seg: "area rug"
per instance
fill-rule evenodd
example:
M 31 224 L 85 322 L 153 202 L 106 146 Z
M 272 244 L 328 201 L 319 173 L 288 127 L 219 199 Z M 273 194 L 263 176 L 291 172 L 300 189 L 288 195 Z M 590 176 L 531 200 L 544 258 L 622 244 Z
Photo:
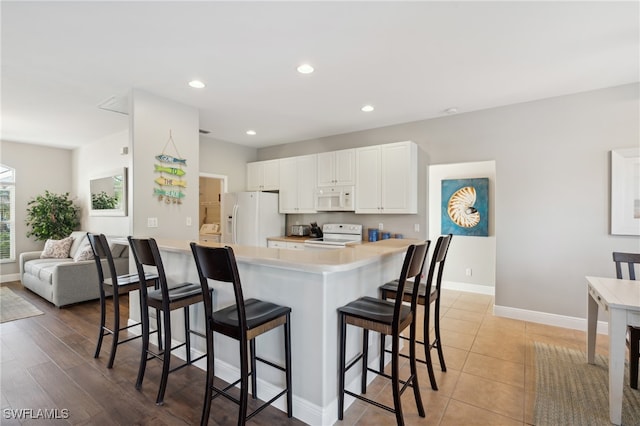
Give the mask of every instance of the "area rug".
M 17 295 L 8 287 L 0 287 L 0 323 L 3 323 L 15 320 L 40 315 L 44 313 L 38 309 L 26 300 Z
M 595 426 L 610 425 L 608 399 L 608 358 L 596 353 L 596 364 L 592 365 L 586 362 L 586 353 L 576 350 L 535 342 L 536 388 L 535 417 L 534 424 L 539 426 L 544 425 L 591 425 Z M 623 400 L 622 425 L 640 425 L 640 391 L 629 388 L 629 374 L 627 366 L 625 373 Z

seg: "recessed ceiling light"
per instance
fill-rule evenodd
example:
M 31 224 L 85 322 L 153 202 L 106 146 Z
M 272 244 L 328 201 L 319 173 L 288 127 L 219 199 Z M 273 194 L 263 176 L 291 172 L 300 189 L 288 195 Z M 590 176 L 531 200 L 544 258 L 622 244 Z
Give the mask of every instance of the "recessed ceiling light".
M 250 136 L 256 135 L 256 131 L 252 130 L 247 130 L 246 133 L 248 135 L 252 135 Z
M 307 64 L 301 64 L 297 69 L 298 72 L 304 74 L 309 74 L 314 72 L 314 68 L 311 65 Z
M 448 114 L 456 114 L 458 111 L 457 107 L 453 107 L 446 109 L 444 112 Z
M 206 85 L 202 82 L 197 80 L 193 80 L 188 83 L 190 87 L 195 88 L 204 88 L 205 86 Z
M 361 110 L 364 112 L 370 112 L 374 110 L 374 107 L 371 105 L 366 105 L 361 108 Z

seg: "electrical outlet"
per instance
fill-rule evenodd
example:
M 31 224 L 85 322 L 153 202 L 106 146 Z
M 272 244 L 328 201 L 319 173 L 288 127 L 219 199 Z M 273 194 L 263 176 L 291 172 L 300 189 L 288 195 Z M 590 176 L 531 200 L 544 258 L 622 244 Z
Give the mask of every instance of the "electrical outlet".
M 156 217 L 148 217 L 147 220 L 147 227 L 150 228 L 154 228 L 158 227 L 158 218 Z
M 418 224 L 414 224 L 414 232 L 420 232 L 420 225 Z
M 383 223 L 379 223 L 378 226 L 378 228 L 381 232 L 383 229 Z
M 470 276 L 468 277 L 472 276 L 472 268 L 466 268 L 466 272 L 465 270 L 466 276 Z
M 190 217 L 186 217 L 186 226 L 192 226 L 192 218 Z

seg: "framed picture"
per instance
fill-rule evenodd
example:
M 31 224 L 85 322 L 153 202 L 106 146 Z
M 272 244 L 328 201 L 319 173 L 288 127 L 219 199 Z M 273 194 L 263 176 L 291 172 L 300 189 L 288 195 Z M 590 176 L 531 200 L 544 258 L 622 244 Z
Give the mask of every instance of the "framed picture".
M 469 179 L 460 179 L 442 180 L 441 217 L 441 234 L 448 234 L 470 236 L 488 236 L 488 188 L 489 178 L 471 178 Z
M 611 150 L 611 234 L 618 235 L 640 235 L 640 148 L 628 148 Z

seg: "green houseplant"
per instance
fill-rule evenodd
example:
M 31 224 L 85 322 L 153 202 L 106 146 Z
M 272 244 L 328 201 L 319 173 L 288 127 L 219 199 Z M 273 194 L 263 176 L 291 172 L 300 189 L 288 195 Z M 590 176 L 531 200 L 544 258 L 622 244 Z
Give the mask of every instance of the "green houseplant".
M 91 194 L 92 202 L 92 208 L 100 210 L 109 209 L 115 209 L 118 204 L 119 200 L 117 195 L 112 196 L 108 195 L 104 190 L 99 193 L 95 194 Z
M 59 239 L 66 237 L 80 225 L 79 216 L 80 209 L 69 197 L 69 193 L 61 194 L 55 194 L 45 190 L 45 195 L 39 195 L 30 201 L 28 203 L 26 219 L 26 225 L 31 228 L 27 233 L 27 237 L 33 236 L 36 240 Z

